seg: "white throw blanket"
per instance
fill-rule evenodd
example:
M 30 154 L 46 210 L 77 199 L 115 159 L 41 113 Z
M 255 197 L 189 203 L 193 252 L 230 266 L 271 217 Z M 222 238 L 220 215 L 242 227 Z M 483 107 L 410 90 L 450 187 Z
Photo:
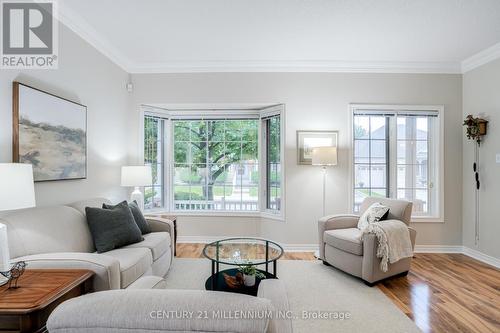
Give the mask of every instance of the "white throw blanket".
M 385 220 L 371 223 L 362 230 L 364 234 L 372 233 L 375 234 L 378 241 L 377 257 L 381 258 L 380 269 L 385 273 L 388 269 L 388 263 L 392 264 L 404 258 L 412 257 L 413 253 L 409 230 L 406 224 L 397 220 Z

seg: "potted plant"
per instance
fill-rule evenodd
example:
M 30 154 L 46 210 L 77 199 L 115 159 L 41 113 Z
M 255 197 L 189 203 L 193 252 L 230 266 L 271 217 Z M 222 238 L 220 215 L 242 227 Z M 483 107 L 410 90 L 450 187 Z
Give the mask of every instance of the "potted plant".
M 249 265 L 245 266 L 241 266 L 240 265 L 239 270 L 243 275 L 244 286 L 250 287 L 254 286 L 256 282 L 256 277 L 260 279 L 264 279 L 265 277 L 266 276 L 253 265 Z

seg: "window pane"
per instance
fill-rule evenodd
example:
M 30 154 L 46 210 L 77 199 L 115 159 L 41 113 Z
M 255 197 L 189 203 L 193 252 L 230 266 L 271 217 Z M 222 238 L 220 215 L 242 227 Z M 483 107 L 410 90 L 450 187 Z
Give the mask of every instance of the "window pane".
M 356 163 L 369 163 L 370 144 L 370 140 L 355 140 L 354 150 L 355 162 Z
M 265 120 L 266 144 L 266 185 L 267 189 L 266 208 L 272 210 L 278 211 L 281 210 L 281 135 L 280 131 L 281 131 L 280 123 L 281 121 L 279 116 L 274 116 Z
M 191 124 L 190 139 L 191 142 L 201 142 L 206 141 L 208 140 L 207 133 L 208 133 L 207 128 L 208 126 L 207 121 L 199 120 L 201 121 L 190 121 Z
M 164 119 L 147 115 L 144 118 L 144 165 L 151 167 L 152 175 L 152 186 L 148 186 L 144 188 L 145 202 L 145 209 L 152 209 L 164 207 L 164 197 L 163 178 L 164 156 L 163 152 L 164 142 Z
M 369 117 L 367 116 L 355 116 L 354 119 L 354 138 L 357 139 L 368 139 L 369 137 Z
M 417 125 L 417 133 L 416 138 L 419 140 L 427 140 L 428 138 L 428 125 L 429 119 L 426 117 L 423 118 L 419 117 L 418 119 L 417 117 L 417 122 L 416 127 Z
M 380 189 L 371 189 L 370 196 L 375 197 L 385 198 L 387 194 L 387 190 L 384 188 Z
M 189 158 L 189 145 L 191 145 L 187 142 L 174 142 L 174 160 L 178 163 L 187 163 Z
M 252 141 L 256 142 L 258 138 L 258 124 L 256 121 L 252 120 L 248 120 L 244 121 L 241 121 L 240 126 L 241 126 L 242 136 L 242 141 Z
M 371 178 L 371 182 L 370 187 L 375 188 L 382 188 L 386 186 L 386 165 L 371 165 L 370 170 Z
M 370 116 L 370 137 L 372 140 L 375 139 L 385 139 L 386 137 L 386 117 L 382 116 Z
M 354 210 L 355 212 L 359 212 L 359 209 L 361 204 L 366 197 L 370 196 L 370 191 L 367 189 L 356 189 L 354 192 Z
M 216 120 L 214 121 L 209 121 L 208 124 L 208 133 L 209 141 L 218 142 L 223 142 L 225 137 L 224 132 L 225 121 Z
M 370 186 L 370 177 L 369 170 L 370 166 L 366 164 L 359 164 L 355 165 L 355 187 L 360 188 L 369 188 Z
M 175 209 L 184 210 L 248 210 L 242 203 L 244 193 L 249 198 L 250 190 L 243 191 L 244 187 L 254 186 L 258 188 L 258 173 L 254 175 L 255 170 L 258 170 L 257 152 L 258 146 L 255 136 L 258 125 L 258 120 L 222 120 L 174 121 L 174 127 L 178 129 L 177 133 L 185 137 L 182 126 L 176 126 L 177 121 L 189 127 L 189 141 L 183 142 L 184 146 L 174 137 L 174 142 L 179 143 L 174 149 L 174 163 L 182 163 L 174 165 Z M 245 137 L 256 141 L 242 141 L 242 133 L 245 133 Z M 256 194 L 258 203 L 258 189 L 256 193 L 252 188 L 252 194 Z M 258 210 L 253 204 L 251 210 Z M 257 183 L 253 182 L 257 176 Z
M 420 214 L 428 212 L 428 192 L 427 190 L 423 190 L 417 189 L 415 192 L 415 197 L 413 204 L 413 212 L 417 214 Z
M 371 149 L 370 154 L 371 152 L 371 163 L 385 163 L 386 153 L 386 141 L 384 140 L 371 140 L 370 143 Z
M 176 121 L 174 124 L 174 141 L 189 141 L 190 139 L 190 122 L 188 121 Z

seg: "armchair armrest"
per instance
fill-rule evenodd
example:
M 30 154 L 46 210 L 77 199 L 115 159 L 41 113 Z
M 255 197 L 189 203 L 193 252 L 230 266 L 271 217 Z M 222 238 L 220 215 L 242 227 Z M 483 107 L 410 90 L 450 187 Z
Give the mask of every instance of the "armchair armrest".
M 104 254 L 90 253 L 65 252 L 59 253 L 48 253 L 25 256 L 12 259 L 12 261 L 24 261 L 28 264 L 28 268 L 51 269 L 87 269 L 95 272 L 93 280 L 93 286 L 95 291 L 114 289 L 120 289 L 120 265 L 118 260 Z
M 145 218 L 149 224 L 150 228 L 152 232 L 167 232 L 170 234 L 171 244 L 171 254 L 172 258 L 171 259 L 174 257 L 175 249 L 175 236 L 174 225 L 172 221 L 168 219 L 163 218 L 156 216 L 150 215 L 146 215 Z
M 357 227 L 359 216 L 352 214 L 341 214 L 339 215 L 331 215 L 320 218 L 318 222 L 318 233 L 319 251 L 320 259 L 324 260 L 324 232 L 328 230 L 338 229 L 353 228 Z

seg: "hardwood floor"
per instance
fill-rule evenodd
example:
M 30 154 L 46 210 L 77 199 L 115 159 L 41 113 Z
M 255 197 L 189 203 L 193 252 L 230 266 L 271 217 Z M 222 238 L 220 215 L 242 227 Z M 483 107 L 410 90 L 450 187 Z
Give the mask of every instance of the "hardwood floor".
M 439 332 L 500 332 L 500 270 L 461 254 L 416 254 L 409 274 L 405 277 L 390 279 L 378 284 L 377 287 L 389 297 L 407 316 L 411 318 L 424 333 Z M 177 244 L 177 257 L 186 258 L 203 258 L 202 251 L 205 244 Z M 283 259 L 292 260 L 316 260 L 311 252 L 290 252 L 284 254 Z

